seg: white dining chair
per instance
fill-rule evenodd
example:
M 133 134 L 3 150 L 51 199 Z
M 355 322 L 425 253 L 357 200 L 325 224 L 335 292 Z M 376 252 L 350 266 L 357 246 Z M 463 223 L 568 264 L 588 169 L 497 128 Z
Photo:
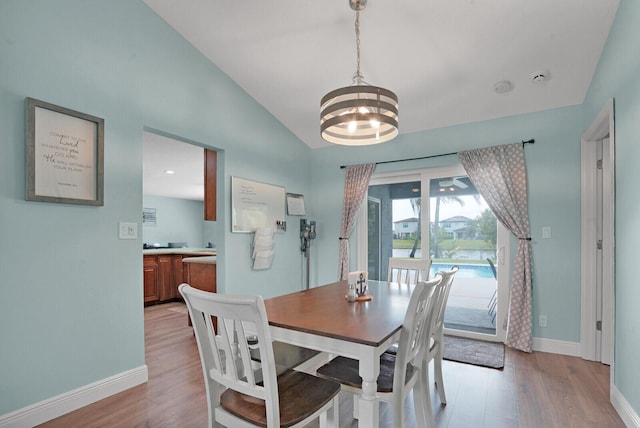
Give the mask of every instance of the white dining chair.
M 413 390 L 413 400 L 417 426 L 422 427 L 426 426 L 425 411 L 426 400 L 425 389 L 428 385 L 422 372 L 425 366 L 424 361 L 429 343 L 432 314 L 435 307 L 434 293 L 442 278 L 439 274 L 433 280 L 426 282 L 421 282 L 412 293 L 402 326 L 396 355 L 383 353 L 380 360 L 380 373 L 378 377 L 378 395 L 380 400 L 392 403 L 394 423 L 395 428 L 404 428 L 404 403 L 409 393 Z M 362 380 L 359 374 L 359 364 L 357 360 L 345 357 L 338 357 L 316 370 L 319 377 L 340 382 L 344 390 L 359 394 L 362 386 Z
M 191 317 L 201 359 L 207 398 L 210 428 L 221 424 L 228 427 L 302 427 L 319 418 L 320 426 L 338 427 L 338 394 L 341 388 L 338 383 L 293 370 L 287 370 L 277 376 L 272 343 L 263 300 L 261 296 L 233 296 L 216 294 L 196 289 L 186 284 L 181 284 L 179 290 L 187 305 Z M 257 346 L 262 360 L 257 374 L 253 372 L 249 345 L 246 338 L 254 333 L 257 337 Z M 212 316 L 217 317 L 217 331 L 213 327 Z
M 421 281 L 427 281 L 429 277 L 429 272 L 431 265 L 431 259 L 411 259 L 395 258 L 391 258 L 389 258 L 388 267 L 388 283 L 392 283 L 414 285 Z
M 435 303 L 431 321 L 431 337 L 428 350 L 425 357 L 423 371 L 425 375 L 425 379 L 427 383 L 426 394 L 427 400 L 426 413 L 429 426 L 435 426 L 435 418 L 430 404 L 431 400 L 429 389 L 429 372 L 428 368 L 431 361 L 434 360 L 434 377 L 441 403 L 446 405 L 446 397 L 443 379 L 442 368 L 442 363 L 444 348 L 444 319 L 448 298 L 455 275 L 459 268 L 454 265 L 450 271 L 440 271 L 435 274 L 441 276 L 442 280 L 435 292 L 434 297 Z

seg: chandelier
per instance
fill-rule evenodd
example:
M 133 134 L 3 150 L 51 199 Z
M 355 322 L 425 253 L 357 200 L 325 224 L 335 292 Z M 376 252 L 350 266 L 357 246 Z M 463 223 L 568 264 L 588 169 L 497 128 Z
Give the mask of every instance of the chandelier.
M 325 95 L 321 100 L 320 126 L 322 138 L 331 143 L 355 146 L 376 144 L 386 142 L 398 136 L 398 99 L 394 92 L 387 89 L 370 85 L 365 81 L 360 69 L 360 29 L 359 14 L 366 6 L 368 0 L 349 0 L 350 7 L 356 12 L 355 26 L 357 61 L 356 71 L 353 77 L 352 85 L 334 90 Z

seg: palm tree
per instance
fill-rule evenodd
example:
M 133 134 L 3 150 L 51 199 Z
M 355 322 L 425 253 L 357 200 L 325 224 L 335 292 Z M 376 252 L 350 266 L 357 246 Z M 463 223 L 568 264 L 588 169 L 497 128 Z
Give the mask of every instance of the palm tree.
M 439 227 L 440 219 L 440 206 L 441 202 L 446 204 L 455 203 L 453 202 L 460 204 L 461 207 L 464 207 L 465 201 L 457 196 L 435 196 L 436 203 L 434 215 L 433 238 L 433 258 L 439 258 L 439 239 L 440 225 Z M 476 194 L 476 198 L 478 197 Z
M 418 243 L 420 239 L 421 233 L 421 198 L 411 198 L 410 203 L 413 210 L 414 214 L 418 219 L 418 223 L 416 233 L 412 250 L 409 256 L 411 258 L 415 258 L 415 255 L 417 248 Z
M 461 207 L 464 207 L 465 203 L 459 196 L 437 196 L 436 198 L 435 215 L 434 230 L 432 231 L 433 235 L 434 249 L 434 257 L 439 257 L 439 249 L 438 245 L 439 235 L 439 221 L 440 203 L 442 202 L 446 204 L 455 202 L 460 204 Z M 418 224 L 416 232 L 416 237 L 411 251 L 409 257 L 414 258 L 421 235 L 421 198 L 411 198 L 410 201 L 414 214 L 414 216 L 418 216 Z

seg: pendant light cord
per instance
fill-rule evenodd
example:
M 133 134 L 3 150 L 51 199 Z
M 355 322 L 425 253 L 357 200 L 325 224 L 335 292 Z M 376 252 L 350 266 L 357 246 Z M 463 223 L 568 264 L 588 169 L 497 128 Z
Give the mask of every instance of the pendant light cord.
M 353 82 L 357 85 L 362 85 L 363 77 L 360 70 L 360 21 L 359 19 L 360 15 L 360 11 L 356 10 L 355 28 L 356 40 L 356 51 L 357 55 L 356 68 L 356 72 L 353 77 Z

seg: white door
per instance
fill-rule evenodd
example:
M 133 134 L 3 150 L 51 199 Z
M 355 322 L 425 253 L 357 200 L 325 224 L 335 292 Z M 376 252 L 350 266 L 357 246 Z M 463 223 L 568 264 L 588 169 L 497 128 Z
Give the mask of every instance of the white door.
M 607 279 L 611 268 L 606 249 L 611 238 L 608 233 L 607 224 L 612 221 L 609 217 L 608 205 L 613 203 L 612 189 L 607 186 L 605 176 L 610 173 L 606 165 L 609 164 L 608 158 L 610 139 L 607 137 L 595 143 L 596 156 L 597 160 L 595 169 L 596 181 L 596 265 L 595 285 L 596 289 L 596 351 L 595 359 L 606 364 L 612 364 L 612 347 L 613 325 L 612 318 L 613 296 L 612 282 Z
M 613 366 L 615 306 L 614 294 L 615 286 L 614 266 L 615 258 L 615 164 L 613 100 L 610 100 L 582 136 L 581 159 L 581 346 L 581 356 L 586 359 L 600 361 Z

